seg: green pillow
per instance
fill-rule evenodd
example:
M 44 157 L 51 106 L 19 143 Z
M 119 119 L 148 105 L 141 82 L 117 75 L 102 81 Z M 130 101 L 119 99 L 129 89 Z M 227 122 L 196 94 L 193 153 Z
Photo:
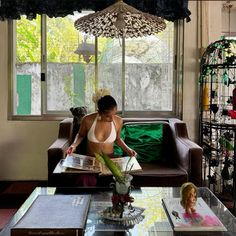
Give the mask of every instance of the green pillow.
M 138 155 L 137 156 L 137 160 L 140 162 L 151 162 L 162 159 L 162 150 L 163 128 L 163 124 L 159 123 L 143 123 L 141 124 L 126 124 L 122 127 L 121 136 L 125 142 L 128 146 L 136 151 Z M 122 154 L 122 150 L 118 147 L 116 147 L 114 151 L 115 155 L 119 153 L 120 154 Z

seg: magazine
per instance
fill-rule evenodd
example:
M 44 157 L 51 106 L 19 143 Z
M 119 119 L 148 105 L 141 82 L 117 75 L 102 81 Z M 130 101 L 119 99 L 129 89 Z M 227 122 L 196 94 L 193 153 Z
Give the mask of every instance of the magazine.
M 227 231 L 227 230 L 222 223 L 201 197 L 199 197 L 198 199 L 197 197 L 196 208 L 196 212 L 191 214 L 185 212 L 185 210 L 180 203 L 181 198 L 166 198 L 162 199 L 164 207 L 166 211 L 172 225 L 174 231 Z
M 74 154 L 68 155 L 67 155 L 65 159 L 61 162 L 61 165 L 67 169 L 75 169 L 83 171 L 89 171 L 97 173 L 100 173 L 104 175 L 111 175 L 111 173 L 109 169 L 104 165 L 96 160 L 96 158 L 94 157 L 78 154 L 72 153 Z M 134 156 L 133 156 L 129 162 L 130 157 L 126 156 L 126 157 L 115 158 L 111 158 L 112 161 L 121 168 L 121 171 L 124 172 L 127 170 L 130 172 L 142 171 L 142 169 L 137 160 Z M 128 167 L 127 165 L 128 162 Z

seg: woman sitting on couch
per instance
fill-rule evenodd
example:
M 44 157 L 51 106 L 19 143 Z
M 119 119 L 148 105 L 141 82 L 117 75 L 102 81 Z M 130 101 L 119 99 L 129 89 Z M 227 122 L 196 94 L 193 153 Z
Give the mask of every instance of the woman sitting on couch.
M 74 141 L 68 149 L 66 154 L 70 154 L 75 151 L 77 146 L 81 143 L 83 139 L 87 136 L 87 155 L 92 156 L 96 153 L 104 153 L 111 157 L 114 157 L 113 151 L 114 142 L 121 147 L 124 152 L 129 156 L 137 156 L 136 152 L 127 146 L 121 138 L 120 134 L 123 122 L 121 118 L 116 115 L 117 109 L 117 104 L 115 100 L 112 96 L 108 95 L 103 96 L 99 96 L 99 92 L 101 95 L 104 91 L 100 90 L 93 98 L 93 101 L 97 103 L 98 111 L 94 113 L 89 114 L 83 117 L 78 134 L 76 136 Z

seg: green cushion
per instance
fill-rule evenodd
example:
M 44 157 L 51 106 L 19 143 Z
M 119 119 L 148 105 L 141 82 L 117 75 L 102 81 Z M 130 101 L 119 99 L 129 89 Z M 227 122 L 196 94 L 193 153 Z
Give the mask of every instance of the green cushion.
M 163 124 L 159 123 L 144 123 L 140 124 L 126 124 L 122 127 L 121 136 L 125 142 L 128 146 L 136 151 L 138 155 L 137 156 L 137 160 L 140 162 L 145 162 L 145 163 L 154 161 L 159 160 L 162 158 L 162 151 L 163 129 Z M 114 150 L 114 154 L 120 156 L 123 154 L 121 149 L 115 145 Z

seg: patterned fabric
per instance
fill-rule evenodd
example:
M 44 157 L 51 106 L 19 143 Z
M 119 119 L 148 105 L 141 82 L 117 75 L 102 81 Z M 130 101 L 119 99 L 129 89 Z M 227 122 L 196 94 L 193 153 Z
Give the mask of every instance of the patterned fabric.
M 74 11 L 79 11 L 91 9 L 91 10 L 98 11 L 102 10 L 111 5 L 115 3 L 115 0 L 100 0 L 98 1 L 90 0 L 30 0 L 0 0 L 0 20 L 13 19 L 20 19 L 21 15 L 26 15 L 28 19 L 33 20 L 36 16 L 36 14 L 46 14 L 50 17 L 63 17 L 69 14 L 73 14 Z M 140 1 L 132 0 L 125 0 L 126 3 L 140 10 L 163 18 L 169 21 L 174 21 L 180 19 L 185 19 L 190 20 L 189 16 L 191 13 L 188 9 L 188 0 L 138 0 Z
M 159 32 L 165 29 L 166 25 L 163 19 L 159 17 L 140 11 L 133 7 L 127 4 L 122 1 L 119 1 L 114 4 L 103 10 L 87 15 L 76 20 L 75 24 L 75 28 L 81 31 L 94 36 L 99 37 L 124 38 L 141 37 L 151 35 Z

